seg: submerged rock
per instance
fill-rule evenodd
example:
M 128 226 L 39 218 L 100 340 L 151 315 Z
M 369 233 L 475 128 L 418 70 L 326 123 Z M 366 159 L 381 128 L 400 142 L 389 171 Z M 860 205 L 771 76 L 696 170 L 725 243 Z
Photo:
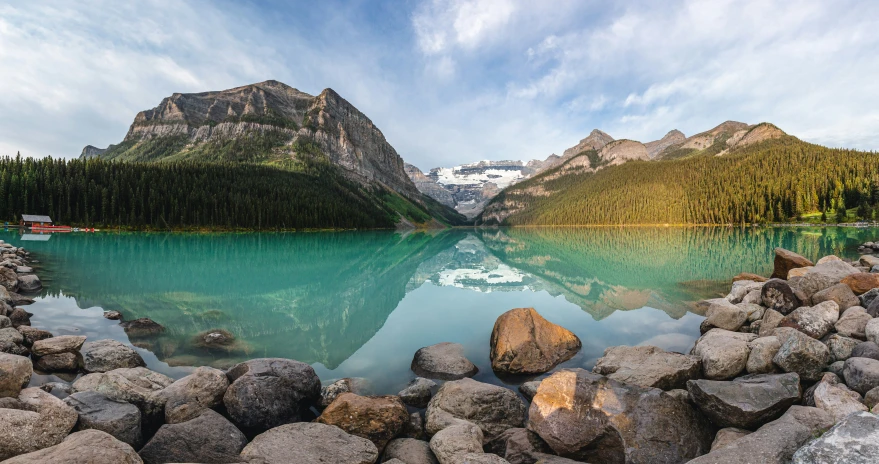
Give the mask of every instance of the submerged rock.
M 516 374 L 537 374 L 546 372 L 575 355 L 580 349 L 582 345 L 578 337 L 568 330 L 545 319 L 532 308 L 516 308 L 503 314 L 496 320 L 490 340 L 492 369 L 497 372 Z
M 129 337 L 138 338 L 151 336 L 160 334 L 164 332 L 165 328 L 149 318 L 141 318 L 130 321 L 120 323 L 125 332 Z
M 455 343 L 445 342 L 422 348 L 415 353 L 411 366 L 412 371 L 422 377 L 444 380 L 457 380 L 475 375 L 478 371 L 477 367 L 465 357 L 463 345 Z
M 748 429 L 754 429 L 781 416 L 788 408 L 800 399 L 799 375 L 793 373 L 785 374 L 770 374 L 750 375 L 730 381 L 692 380 L 687 383 L 691 401 L 713 422 L 720 427 L 734 427 Z
M 594 373 L 600 374 L 621 382 L 646 387 L 652 387 L 668 390 L 685 387 L 688 380 L 699 378 L 702 370 L 701 359 L 696 356 L 690 356 L 672 352 L 668 352 L 653 346 L 618 346 L 607 348 L 604 352 L 604 356 L 598 360 L 593 369 Z
M 255 437 L 241 452 L 241 457 L 246 459 L 261 460 L 266 464 L 289 464 L 291 456 L 296 456 L 299 461 L 305 463 L 335 463 L 358 464 L 374 464 L 378 457 L 378 450 L 372 442 L 366 439 L 348 434 L 338 427 L 317 423 L 295 423 L 275 427 Z

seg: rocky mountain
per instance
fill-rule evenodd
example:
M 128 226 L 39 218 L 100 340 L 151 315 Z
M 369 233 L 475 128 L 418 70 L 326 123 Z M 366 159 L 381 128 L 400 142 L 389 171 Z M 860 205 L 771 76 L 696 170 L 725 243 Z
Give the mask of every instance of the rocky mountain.
M 82 159 L 88 159 L 100 157 L 100 155 L 107 151 L 107 149 L 102 149 L 95 147 L 91 145 L 87 145 L 82 151 L 80 157 Z
M 669 132 L 659 140 L 650 142 L 644 144 L 648 152 L 648 157 L 653 160 L 657 155 L 665 150 L 669 147 L 676 144 L 683 143 L 686 139 L 685 135 L 677 129 L 674 129 Z
M 197 161 L 263 163 L 298 171 L 323 172 L 319 166 L 330 164 L 336 173 L 357 184 L 370 189 L 378 199 L 399 196 L 399 200 L 387 199 L 388 205 L 401 213 L 401 222 L 421 222 L 422 214 L 410 214 L 413 208 L 445 222 L 456 222 L 464 219 L 420 193 L 406 172 L 403 160 L 379 129 L 370 119 L 332 89 L 325 89 L 316 97 L 279 82 L 270 80 L 227 90 L 187 94 L 177 93 L 163 99 L 157 107 L 138 113 L 123 141 L 104 150 L 87 145 L 81 156 L 85 158 L 97 157 L 109 160 L 149 162 L 189 160 Z

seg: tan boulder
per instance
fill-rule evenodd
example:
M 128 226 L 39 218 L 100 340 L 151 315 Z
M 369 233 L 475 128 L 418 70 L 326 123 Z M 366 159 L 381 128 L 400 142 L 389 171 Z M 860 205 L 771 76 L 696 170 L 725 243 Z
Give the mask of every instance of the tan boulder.
M 787 278 L 788 280 L 795 277 L 801 277 L 807 274 L 811 270 L 815 268 L 812 266 L 807 266 L 805 267 L 795 268 L 788 271 Z
M 337 426 L 349 434 L 367 439 L 374 443 L 379 451 L 383 450 L 387 443 L 401 433 L 405 425 L 409 420 L 409 414 L 401 399 L 395 396 L 361 396 L 351 393 L 343 393 L 336 398 L 323 412 L 316 422 Z
M 847 276 L 840 281 L 842 283 L 850 287 L 851 289 L 857 296 L 867 292 L 872 289 L 879 287 L 879 274 L 875 273 L 858 273 Z
M 781 248 L 775 248 L 774 270 L 771 278 L 777 278 L 786 279 L 790 270 L 792 269 L 810 266 L 814 266 L 814 263 L 806 258 L 794 252 Z
M 545 319 L 532 308 L 516 308 L 501 315 L 495 322 L 490 341 L 491 347 L 490 356 L 493 370 L 513 374 L 535 374 L 547 372 L 560 363 L 573 357 L 580 349 L 582 345 L 578 337 L 568 330 Z

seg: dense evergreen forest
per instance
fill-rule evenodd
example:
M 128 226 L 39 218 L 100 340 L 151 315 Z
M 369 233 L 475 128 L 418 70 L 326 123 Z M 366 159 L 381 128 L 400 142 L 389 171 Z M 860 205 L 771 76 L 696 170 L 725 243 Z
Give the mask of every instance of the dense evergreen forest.
M 879 153 L 821 147 L 788 136 L 748 146 L 721 156 L 703 155 L 668 161 L 632 161 L 590 173 L 555 176 L 560 167 L 516 185 L 497 196 L 483 214 L 484 219 L 507 209 L 515 212 L 502 222 L 509 225 L 675 224 L 738 224 L 794 221 L 835 222 L 879 218 Z
M 399 217 L 398 211 L 414 222 L 429 221 L 434 204 L 416 205 L 390 191 L 366 188 L 347 180 L 329 164 L 311 163 L 296 170 L 253 164 L 183 161 L 156 163 L 125 163 L 95 159 L 89 160 L 35 159 L 18 157 L 0 159 L 0 218 L 16 223 L 22 214 L 47 214 L 57 223 L 98 227 L 128 227 L 148 229 L 297 229 L 320 228 L 393 228 Z

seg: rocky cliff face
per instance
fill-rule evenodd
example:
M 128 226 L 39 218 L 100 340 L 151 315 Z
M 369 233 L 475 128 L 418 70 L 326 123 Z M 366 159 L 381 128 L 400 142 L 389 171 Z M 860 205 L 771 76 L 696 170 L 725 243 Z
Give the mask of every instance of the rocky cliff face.
M 607 134 L 595 128 L 590 134 L 590 135 L 583 139 L 576 145 L 564 151 L 562 159 L 568 159 L 582 152 L 589 150 L 599 150 L 608 144 L 614 141 L 614 138 Z
M 666 134 L 664 137 L 659 140 L 646 143 L 645 146 L 648 152 L 649 159 L 654 159 L 660 153 L 669 147 L 676 144 L 683 143 L 686 139 L 685 135 L 677 129 L 674 129 Z
M 89 159 L 98 157 L 108 149 L 102 149 L 95 147 L 91 145 L 87 145 L 82 151 L 80 157 L 82 159 Z

